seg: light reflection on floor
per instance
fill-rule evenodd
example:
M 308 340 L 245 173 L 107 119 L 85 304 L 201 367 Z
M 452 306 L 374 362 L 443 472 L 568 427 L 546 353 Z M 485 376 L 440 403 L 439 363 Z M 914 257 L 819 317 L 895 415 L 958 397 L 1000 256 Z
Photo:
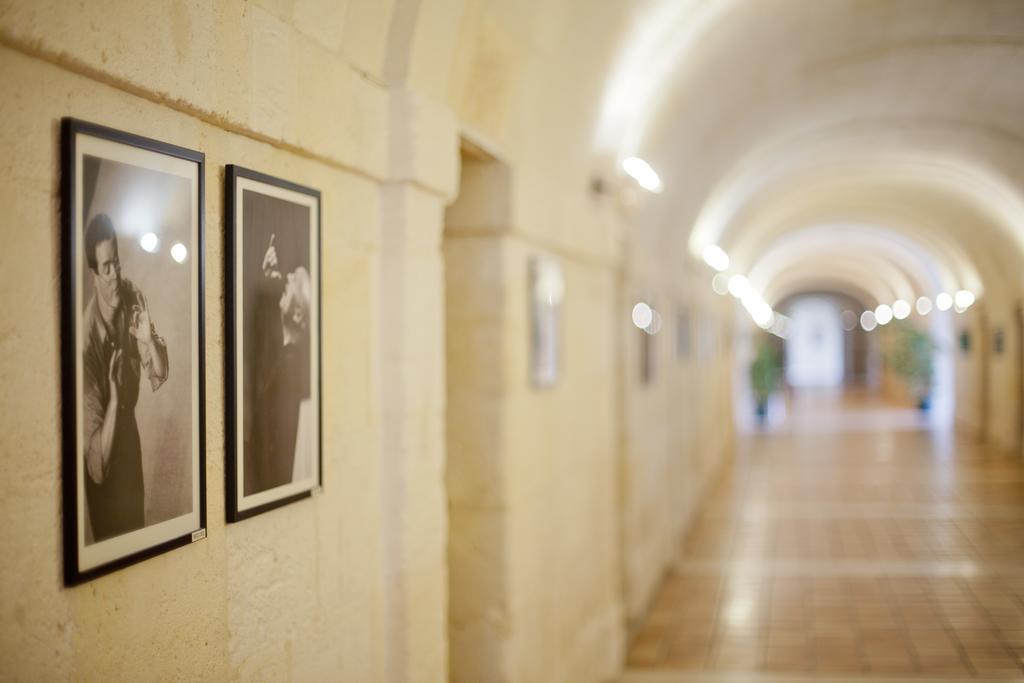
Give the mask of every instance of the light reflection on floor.
M 872 398 L 872 394 L 860 391 L 852 392 L 838 388 L 808 390 L 774 394 L 769 419 L 761 431 L 781 433 L 824 433 L 873 432 L 885 434 L 890 432 L 928 430 L 930 425 L 930 417 L 928 413 L 913 407 L 889 405 Z
M 1024 679 L 1024 469 L 1020 460 L 949 433 L 928 432 L 925 418 L 914 409 L 895 409 L 866 394 L 825 395 L 794 395 L 786 423 L 741 440 L 734 463 L 709 494 L 671 572 L 659 590 L 646 617 L 632 635 L 626 681 L 713 680 L 798 680 L 798 674 L 817 680 L 880 680 L 907 675 L 919 680 Z

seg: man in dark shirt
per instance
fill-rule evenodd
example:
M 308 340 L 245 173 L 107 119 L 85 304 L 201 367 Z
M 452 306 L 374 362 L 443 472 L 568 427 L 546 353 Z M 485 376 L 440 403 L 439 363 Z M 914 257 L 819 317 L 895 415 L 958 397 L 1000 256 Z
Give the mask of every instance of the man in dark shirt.
M 85 309 L 83 319 L 83 426 L 86 499 L 94 542 L 144 527 L 144 487 L 141 457 L 141 443 L 135 416 L 141 378 L 144 372 L 154 392 L 168 379 L 167 345 L 154 329 L 144 295 L 129 281 L 122 278 L 116 235 L 110 217 L 100 213 L 90 221 L 85 232 L 85 256 L 92 275 L 95 291 Z

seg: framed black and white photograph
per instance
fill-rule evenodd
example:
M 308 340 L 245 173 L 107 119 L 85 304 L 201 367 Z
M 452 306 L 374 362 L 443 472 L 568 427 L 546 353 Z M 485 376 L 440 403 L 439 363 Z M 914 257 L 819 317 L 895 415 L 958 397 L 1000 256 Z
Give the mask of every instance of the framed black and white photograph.
M 959 336 L 959 344 L 960 348 L 965 354 L 969 353 L 971 346 L 971 335 L 969 331 L 965 329 L 961 329 Z
M 65 582 L 71 585 L 205 537 L 205 493 L 203 325 L 203 205 L 204 154 L 71 118 L 62 120 L 63 317 L 62 334 L 64 452 L 63 483 Z
M 530 355 L 531 381 L 535 388 L 545 388 L 553 386 L 558 381 L 560 360 L 560 311 L 565 289 L 564 277 L 561 266 L 556 259 L 546 256 L 536 256 L 530 260 L 530 299 L 531 349 Z
M 227 246 L 226 252 L 227 296 L 227 517 L 232 523 L 309 496 L 321 486 L 321 378 L 320 193 L 310 188 L 229 164 L 226 178 Z
M 684 308 L 677 311 L 676 326 L 676 359 L 683 360 L 689 358 L 691 351 L 691 341 L 692 337 L 691 320 L 691 315 L 689 309 Z
M 697 355 L 698 362 L 703 364 L 710 362 L 715 358 L 718 339 L 718 322 L 715 316 L 707 312 L 702 312 L 700 316 L 701 323 L 698 334 Z
M 657 362 L 656 333 L 647 328 L 638 330 L 639 348 L 639 376 L 641 385 L 649 385 L 656 379 L 657 371 Z

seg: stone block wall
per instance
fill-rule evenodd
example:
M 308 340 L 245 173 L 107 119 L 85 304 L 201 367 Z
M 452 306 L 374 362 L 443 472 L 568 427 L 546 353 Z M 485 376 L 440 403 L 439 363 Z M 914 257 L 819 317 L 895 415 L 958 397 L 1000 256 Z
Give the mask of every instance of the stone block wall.
M 657 389 L 639 392 L 624 367 L 634 365 L 628 309 L 636 278 L 623 259 L 630 218 L 613 202 L 593 195 L 592 122 L 614 46 L 621 3 L 505 3 L 486 0 L 255 0 L 68 3 L 57 0 L 11 0 L 0 5 L 0 140 L 5 150 L 0 197 L 9 219 L 0 260 L 0 376 L 4 381 L 0 437 L 4 559 L 0 565 L 0 669 L 9 680 L 180 680 L 409 681 L 601 681 L 620 671 L 629 617 L 637 615 L 667 563 L 698 492 L 726 448 L 725 355 L 678 364 L 666 356 Z M 205 260 L 207 539 L 73 588 L 61 584 L 59 121 L 69 115 L 206 153 Z M 323 198 L 324 492 L 312 498 L 228 527 L 224 521 L 224 166 L 232 162 L 319 189 Z M 528 263 L 538 253 L 559 258 L 566 276 L 561 379 L 551 390 L 535 391 L 528 381 Z M 695 337 L 699 312 L 720 317 L 716 308 L 670 277 L 653 284 L 659 298 L 691 301 Z M 460 172 L 460 145 L 468 139 L 499 163 L 483 174 Z M 689 408 L 691 387 L 707 399 Z M 501 189 L 480 195 L 477 182 Z

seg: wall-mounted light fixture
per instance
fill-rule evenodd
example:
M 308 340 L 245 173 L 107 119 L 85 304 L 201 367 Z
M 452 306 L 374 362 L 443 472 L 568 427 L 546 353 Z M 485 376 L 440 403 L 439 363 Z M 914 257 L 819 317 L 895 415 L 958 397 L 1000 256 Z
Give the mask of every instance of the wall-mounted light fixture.
M 663 189 L 663 185 L 661 179 L 648 162 L 638 157 L 628 157 L 622 161 L 621 165 L 626 174 L 635 180 L 641 187 L 650 192 L 655 193 L 660 193 Z
M 730 261 L 728 254 L 723 249 L 716 245 L 710 245 L 703 251 L 703 258 L 706 264 L 715 270 L 721 272 L 728 269 Z

